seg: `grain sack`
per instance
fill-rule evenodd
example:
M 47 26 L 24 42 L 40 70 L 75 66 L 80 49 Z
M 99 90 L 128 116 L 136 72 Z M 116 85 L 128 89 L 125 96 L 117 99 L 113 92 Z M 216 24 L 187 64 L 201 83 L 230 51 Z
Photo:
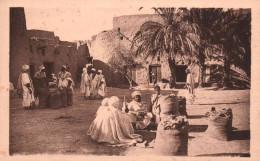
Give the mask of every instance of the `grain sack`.
M 48 88 L 40 88 L 38 89 L 39 95 L 39 108 L 48 108 L 48 97 L 50 92 Z
M 154 152 L 156 155 L 173 156 L 186 156 L 188 153 L 188 123 L 186 122 L 179 122 L 179 124 L 177 125 L 175 124 L 173 128 L 173 124 L 170 123 L 170 126 L 166 125 L 163 119 L 158 125 L 155 142 L 154 148 Z
M 209 114 L 208 115 L 208 129 L 206 130 L 206 134 L 210 137 L 220 140 L 224 141 L 228 141 L 231 140 L 232 134 L 232 111 L 231 109 L 227 110 L 223 109 L 223 110 L 212 112 Z
M 186 98 L 182 96 L 178 96 L 178 106 L 180 115 L 183 115 L 188 116 L 186 110 Z
M 67 104 L 68 106 L 72 106 L 73 102 L 73 93 L 71 88 L 66 88 L 67 100 Z
M 57 90 L 59 89 L 50 89 L 49 102 L 49 107 L 53 109 L 61 108 L 62 106 L 61 99 L 61 95 L 59 91 Z
M 160 106 L 160 116 L 161 120 L 170 115 L 176 115 L 176 116 L 180 115 L 178 107 L 178 101 L 177 96 L 173 95 L 164 95 L 166 96 L 161 96 L 158 101 Z
M 61 88 L 63 89 L 59 89 L 59 91 L 61 95 L 61 99 L 62 107 L 67 107 L 67 99 L 66 88 Z

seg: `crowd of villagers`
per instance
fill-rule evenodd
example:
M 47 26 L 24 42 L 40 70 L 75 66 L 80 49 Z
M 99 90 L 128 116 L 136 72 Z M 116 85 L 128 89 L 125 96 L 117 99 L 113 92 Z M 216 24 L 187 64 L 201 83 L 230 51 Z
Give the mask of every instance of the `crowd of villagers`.
M 141 92 L 139 91 L 134 91 L 131 95 L 132 101 L 128 103 L 123 100 L 123 105 L 121 108 L 118 96 L 106 97 L 106 82 L 101 70 L 96 73 L 96 69 L 93 68 L 91 64 L 87 64 L 82 73 L 81 78 L 80 91 L 84 96 L 85 99 L 102 99 L 101 105 L 98 109 L 94 120 L 90 126 L 87 133 L 91 138 L 97 142 L 104 142 L 114 146 L 140 144 L 143 146 L 151 146 L 155 143 L 153 141 L 149 143 L 143 142 L 143 139 L 141 135 L 135 134 L 135 129 L 140 129 L 144 130 L 156 127 L 163 117 L 162 108 L 166 98 L 160 93 L 161 89 L 157 84 L 154 88 L 155 94 L 151 95 L 151 101 L 148 108 L 145 102 L 142 101 Z M 24 65 L 18 80 L 18 88 L 17 88 L 23 99 L 23 107 L 26 109 L 30 109 L 34 107 L 35 99 L 39 96 L 37 88 L 47 85 L 47 86 L 56 87 L 59 89 L 65 88 L 69 88 L 73 89 L 74 83 L 71 74 L 68 70 L 68 66 L 62 64 L 61 70 L 58 74 L 58 78 L 53 73 L 51 79 L 46 79 L 45 67 L 41 65 L 34 76 L 34 80 L 38 80 L 37 86 L 34 90 L 33 82 L 29 74 L 29 65 Z M 194 79 L 189 69 L 187 69 L 187 85 L 191 94 L 194 95 Z M 42 84 L 38 82 L 43 82 Z
M 19 76 L 17 86 L 17 92 L 19 97 L 23 99 L 23 105 L 24 109 L 32 109 L 36 108 L 35 103 L 37 99 L 39 100 L 41 96 L 41 89 L 48 88 L 54 88 L 58 90 L 70 89 L 73 94 L 73 88 L 75 85 L 74 81 L 73 81 L 71 73 L 68 71 L 69 69 L 68 65 L 62 65 L 60 71 L 56 77 L 54 73 L 50 74 L 53 76 L 50 79 L 46 77 L 45 67 L 43 65 L 39 66 L 39 70 L 34 74 L 33 78 L 31 78 L 30 73 L 30 69 L 29 65 L 23 65 L 22 70 Z M 106 82 L 101 70 L 96 71 L 91 65 L 87 64 L 85 69 L 84 67 L 83 70 L 81 84 L 81 93 L 84 93 L 84 99 L 99 99 L 103 98 L 106 94 Z

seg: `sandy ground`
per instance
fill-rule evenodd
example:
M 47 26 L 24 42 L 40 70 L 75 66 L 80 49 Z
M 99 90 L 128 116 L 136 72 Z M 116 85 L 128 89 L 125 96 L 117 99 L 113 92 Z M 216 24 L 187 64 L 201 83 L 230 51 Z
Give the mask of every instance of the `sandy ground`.
M 96 112 L 100 104 L 101 100 L 84 100 L 82 95 L 79 93 L 79 89 L 75 89 L 74 100 L 74 106 L 60 109 L 46 109 L 24 110 L 21 105 L 21 99 L 13 97 L 10 101 L 10 154 L 15 155 L 20 154 L 24 155 L 35 154 L 69 154 L 100 155 L 129 155 L 127 156 L 149 155 L 153 155 L 153 148 L 129 147 L 109 147 L 101 143 L 94 142 L 90 137 L 86 135 L 87 130 L 94 118 Z M 249 156 L 250 152 L 250 101 L 250 90 L 213 90 L 208 88 L 206 89 L 198 89 L 196 92 L 197 98 L 194 104 L 187 104 L 187 110 L 189 117 L 189 121 L 190 125 L 189 129 L 188 156 Z M 232 108 L 234 117 L 233 119 L 234 135 L 231 141 L 220 141 L 208 137 L 205 133 L 207 126 L 207 119 L 204 114 L 213 106 L 219 108 Z M 108 96 L 117 95 L 122 101 L 124 93 L 129 102 L 131 99 L 130 95 L 132 91 L 128 89 L 108 88 Z M 140 130 L 135 132 L 143 135 L 144 139 L 150 141 L 155 138 L 155 132 L 151 132 L 144 130 Z M 143 101 L 148 101 L 153 91 L 147 90 L 142 92 Z M 179 90 L 179 95 L 185 95 L 187 90 Z M 169 93 L 172 91 L 163 91 L 163 93 Z

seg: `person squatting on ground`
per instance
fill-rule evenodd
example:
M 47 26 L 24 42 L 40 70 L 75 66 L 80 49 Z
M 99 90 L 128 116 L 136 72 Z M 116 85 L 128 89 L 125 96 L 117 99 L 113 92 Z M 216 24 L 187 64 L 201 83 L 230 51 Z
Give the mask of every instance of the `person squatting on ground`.
M 23 106 L 25 109 L 29 109 L 34 108 L 35 103 L 34 92 L 33 84 L 31 78 L 29 74 L 29 65 L 25 65 L 23 66 L 22 67 L 22 71 L 19 76 L 18 81 L 17 87 L 18 91 L 22 91 L 18 93 L 20 93 L 22 94 L 23 102 Z
M 91 80 L 90 76 L 87 71 L 87 68 L 83 68 L 83 72 L 81 76 L 81 85 L 80 87 L 81 91 L 80 89 L 81 93 L 85 94 L 84 95 L 84 97 L 87 101 L 87 99 L 90 99 L 90 92 L 91 84 Z
M 40 67 L 39 65 L 39 70 L 35 73 L 34 78 L 34 90 L 35 88 L 34 94 L 36 100 L 40 95 L 40 88 L 45 88 L 46 86 L 47 80 L 45 70 L 45 68 L 42 64 Z
M 119 107 L 120 101 L 118 97 L 114 96 L 111 96 L 113 97 L 103 99 L 101 105 L 97 111 L 96 116 L 94 120 L 90 126 L 88 130 L 87 135 L 90 135 L 91 138 L 97 142 L 103 142 L 108 143 L 111 145 L 115 145 L 119 146 L 126 145 L 132 145 L 136 143 L 138 141 L 142 142 L 142 136 L 140 135 L 134 134 L 134 130 L 131 123 L 129 116 L 125 113 L 118 109 Z
M 101 99 L 106 96 L 107 88 L 106 87 L 106 83 L 104 75 L 102 74 L 102 70 L 98 70 L 98 95 L 100 99 Z
M 124 112 L 125 110 L 128 114 L 135 129 L 143 129 L 148 128 L 149 125 L 152 118 L 152 113 L 148 112 L 146 106 L 144 102 L 141 102 L 141 93 L 140 91 L 136 91 L 132 93 L 131 96 L 133 100 L 124 107 L 127 109 L 123 109 Z

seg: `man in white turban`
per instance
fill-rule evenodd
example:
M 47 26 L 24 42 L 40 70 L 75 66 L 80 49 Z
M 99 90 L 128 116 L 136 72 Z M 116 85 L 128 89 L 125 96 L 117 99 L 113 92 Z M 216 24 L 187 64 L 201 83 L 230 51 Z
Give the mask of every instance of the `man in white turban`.
M 148 112 L 147 108 L 144 102 L 141 102 L 141 92 L 139 91 L 134 91 L 131 95 L 132 99 L 133 99 L 127 106 L 127 107 L 129 111 L 128 113 L 131 119 L 131 121 L 133 125 L 136 129 L 143 129 L 147 128 L 150 123 L 150 122 L 152 118 L 152 113 Z
M 100 99 L 101 97 L 101 99 L 106 96 L 106 91 L 107 91 L 105 78 L 104 75 L 103 75 L 101 70 L 98 70 L 98 94 Z
M 81 76 L 81 83 L 80 90 L 81 88 L 81 93 L 84 93 L 84 97 L 85 99 L 89 99 L 90 97 L 91 80 L 90 76 L 87 71 L 87 68 L 83 68 L 83 72 Z
M 22 90 L 23 106 L 26 109 L 30 109 L 34 107 L 35 100 L 34 97 L 34 91 L 33 84 L 31 78 L 29 74 L 29 65 L 25 65 L 23 66 L 22 67 L 22 71 L 20 75 L 19 76 L 17 88 L 18 90 Z
M 97 69 L 93 68 L 92 67 L 90 76 L 91 82 L 91 88 L 90 92 L 93 99 L 94 99 L 98 97 L 98 75 L 96 74 L 96 70 Z

